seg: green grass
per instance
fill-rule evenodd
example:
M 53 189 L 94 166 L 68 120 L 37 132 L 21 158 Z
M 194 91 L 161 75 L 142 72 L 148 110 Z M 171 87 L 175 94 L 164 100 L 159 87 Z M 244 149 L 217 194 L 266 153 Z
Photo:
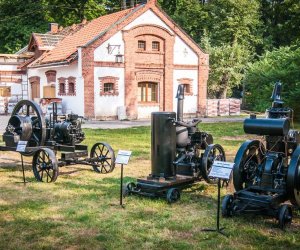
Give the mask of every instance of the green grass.
M 175 204 L 169 205 L 162 199 L 150 199 L 142 197 L 130 196 L 125 199 L 125 210 L 119 206 L 119 183 L 120 169 L 118 165 L 112 174 L 103 175 L 93 172 L 89 166 L 80 166 L 64 167 L 60 169 L 61 173 L 56 182 L 49 184 L 36 182 L 31 171 L 30 158 L 26 158 L 26 177 L 30 182 L 25 185 L 21 184 L 22 176 L 18 154 L 0 152 L 0 189 L 0 249 L 190 249 L 300 249 L 300 222 L 298 213 L 294 218 L 292 226 L 285 232 L 278 229 L 275 219 L 259 216 L 241 216 L 228 219 L 221 219 L 221 225 L 226 227 L 227 237 L 211 233 L 202 232 L 201 229 L 215 227 L 216 213 L 216 187 L 203 182 L 197 183 L 182 193 L 181 200 Z M 145 127 L 137 128 L 110 130 L 85 130 L 86 138 L 85 143 L 90 146 L 99 141 L 105 141 L 112 145 L 115 151 L 119 149 L 132 150 L 133 156 L 128 166 L 125 167 L 125 182 L 148 175 L 150 171 L 150 127 Z M 252 137 L 244 135 L 241 123 L 219 123 L 215 124 L 201 124 L 201 129 L 213 134 L 216 143 L 222 144 L 225 148 L 228 160 L 232 161 L 239 146 L 244 140 Z M 222 195 L 232 192 L 232 187 L 222 190 Z

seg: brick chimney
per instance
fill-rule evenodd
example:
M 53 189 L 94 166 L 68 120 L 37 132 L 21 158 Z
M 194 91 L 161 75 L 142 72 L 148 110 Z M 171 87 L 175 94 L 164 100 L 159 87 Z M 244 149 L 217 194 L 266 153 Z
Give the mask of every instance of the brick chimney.
M 58 23 L 49 23 L 49 31 L 52 33 L 57 33 L 58 31 L 58 27 L 59 29 Z

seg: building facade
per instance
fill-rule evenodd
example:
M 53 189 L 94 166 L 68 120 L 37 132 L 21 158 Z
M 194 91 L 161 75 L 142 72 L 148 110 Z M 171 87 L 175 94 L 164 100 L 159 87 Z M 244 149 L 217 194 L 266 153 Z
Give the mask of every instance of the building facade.
M 52 24 L 50 32 L 43 34 L 32 34 L 27 50 L 34 55 L 18 68 L 27 72 L 28 80 L 28 97 L 36 101 L 44 97 L 58 97 L 62 99 L 66 110 L 88 117 L 106 119 L 111 118 L 116 120 L 119 108 L 126 110 L 126 114 L 129 119 L 146 118 L 154 111 L 176 111 L 176 93 L 178 84 L 185 84 L 186 94 L 184 108 L 184 113 L 205 115 L 207 94 L 207 83 L 209 67 L 208 55 L 202 51 L 200 47 L 157 6 L 155 0 L 150 0 L 148 3 L 108 15 L 100 17 L 89 22 L 85 21 L 79 24 L 64 28 L 60 28 L 57 24 Z

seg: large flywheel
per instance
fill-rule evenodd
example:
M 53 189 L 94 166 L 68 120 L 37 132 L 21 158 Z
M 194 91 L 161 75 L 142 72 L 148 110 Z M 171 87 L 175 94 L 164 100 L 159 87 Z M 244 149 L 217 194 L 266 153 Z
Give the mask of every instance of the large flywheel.
M 19 135 L 21 140 L 28 141 L 27 147 L 43 146 L 45 142 L 46 136 L 46 124 L 41 109 L 35 102 L 27 100 L 23 100 L 18 102 L 13 111 L 10 120 L 9 120 L 7 129 Z
M 248 140 L 242 144 L 238 151 L 234 161 L 235 164 L 233 170 L 233 183 L 236 191 L 238 191 L 252 185 L 256 176 L 259 164 L 263 161 L 265 153 L 265 148 L 263 144 L 258 140 Z
M 298 205 L 296 206 L 300 207 L 300 146 L 298 146 L 292 155 L 288 169 L 287 174 L 287 178 L 286 182 L 287 186 L 287 192 L 290 200 L 293 205 Z

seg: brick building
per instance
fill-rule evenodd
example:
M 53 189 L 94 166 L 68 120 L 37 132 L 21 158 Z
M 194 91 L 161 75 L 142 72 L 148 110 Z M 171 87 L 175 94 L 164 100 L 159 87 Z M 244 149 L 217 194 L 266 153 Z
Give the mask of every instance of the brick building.
M 56 24 L 51 24 L 51 30 L 45 34 L 32 33 L 27 50 L 35 55 L 18 67 L 27 71 L 28 79 L 28 98 L 36 100 L 43 97 L 61 97 L 67 110 L 89 117 L 106 118 L 116 118 L 118 106 L 126 109 L 127 117 L 132 119 L 149 117 L 152 111 L 176 111 L 176 101 L 175 97 L 178 84 L 186 84 L 186 98 L 183 112 L 204 115 L 206 106 L 207 82 L 209 66 L 208 57 L 195 42 L 158 7 L 155 0 L 150 0 L 145 4 L 140 5 L 98 18 L 88 22 L 87 21 L 64 28 L 60 27 Z

